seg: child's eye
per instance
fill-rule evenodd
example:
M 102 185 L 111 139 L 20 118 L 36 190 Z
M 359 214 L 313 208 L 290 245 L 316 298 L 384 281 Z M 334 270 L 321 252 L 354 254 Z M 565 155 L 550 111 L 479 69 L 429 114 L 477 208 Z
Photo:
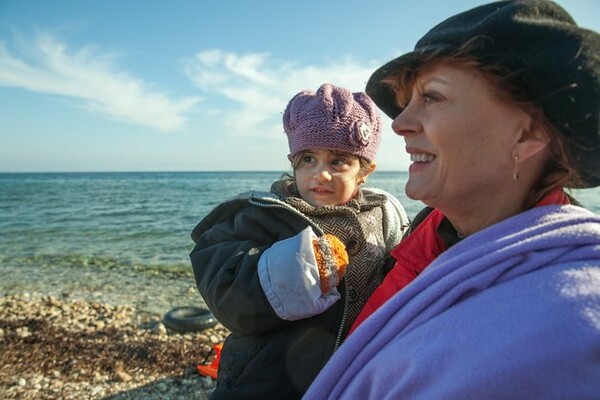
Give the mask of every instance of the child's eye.
M 314 156 L 310 155 L 304 155 L 302 158 L 302 162 L 307 163 L 312 163 L 314 160 Z
M 334 166 L 338 167 L 342 167 L 348 165 L 349 163 L 348 161 L 344 159 L 339 158 L 337 159 L 332 160 L 331 164 Z

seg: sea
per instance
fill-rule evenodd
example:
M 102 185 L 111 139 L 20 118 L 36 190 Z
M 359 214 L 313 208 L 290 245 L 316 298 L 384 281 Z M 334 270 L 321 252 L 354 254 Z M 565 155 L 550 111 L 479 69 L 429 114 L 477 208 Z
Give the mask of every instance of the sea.
M 0 295 L 26 289 L 31 286 L 40 291 L 48 291 L 49 286 L 62 286 L 66 280 L 78 281 L 80 286 L 70 286 L 65 290 L 104 293 L 112 287 L 116 294 L 123 291 L 113 279 L 103 280 L 94 275 L 94 270 L 102 270 L 106 276 L 127 276 L 130 281 L 137 281 L 138 274 L 149 273 L 155 275 L 175 273 L 191 277 L 189 254 L 193 247 L 190 234 L 195 225 L 212 209 L 224 200 L 247 190 L 268 190 L 272 182 L 281 176 L 282 172 L 100 172 L 96 173 L 0 173 L 0 272 L 4 283 L 0 283 Z M 386 190 L 400 200 L 411 218 L 424 206 L 407 198 L 403 191 L 408 176 L 406 171 L 375 171 L 369 179 L 368 185 Z M 574 195 L 582 204 L 600 215 L 600 188 L 586 190 L 574 191 Z M 186 284 L 194 291 L 192 277 Z
M 56 264 L 82 263 L 88 265 L 116 264 L 152 268 L 156 270 L 176 270 L 189 269 L 189 253 L 194 246 L 190 234 L 195 225 L 212 209 L 224 200 L 247 190 L 268 190 L 272 182 L 281 176 L 282 172 L 132 172 L 112 173 L 2 173 L 0 177 L 0 262 L 6 259 L 41 262 L 47 259 Z M 405 172 L 377 172 L 368 182 L 398 196 L 406 206 L 409 215 L 417 211 L 420 206 L 406 200 L 402 189 L 407 176 Z

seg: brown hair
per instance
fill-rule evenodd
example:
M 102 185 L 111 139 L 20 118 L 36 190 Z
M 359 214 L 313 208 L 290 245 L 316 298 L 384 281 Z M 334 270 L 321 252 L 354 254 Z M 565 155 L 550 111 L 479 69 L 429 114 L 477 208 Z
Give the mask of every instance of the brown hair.
M 548 120 L 541 108 L 530 99 L 527 93 L 518 82 L 518 76 L 495 66 L 489 66 L 479 62 L 469 55 L 469 49 L 483 39 L 476 37 L 458 49 L 451 52 L 434 51 L 422 54 L 417 53 L 408 62 L 407 67 L 393 72 L 381 81 L 390 86 L 396 95 L 396 100 L 400 107 L 404 108 L 410 100 L 413 86 L 420 72 L 436 64 L 441 63 L 468 68 L 472 68 L 491 84 L 498 96 L 503 100 L 518 106 L 531 116 L 534 124 L 545 132 L 550 139 L 549 146 L 550 155 L 538 182 L 531 188 L 531 192 L 524 207 L 530 208 L 536 205 L 548 192 L 557 187 L 581 187 L 583 183 L 581 176 L 574 166 L 573 158 L 568 149 L 565 136 Z

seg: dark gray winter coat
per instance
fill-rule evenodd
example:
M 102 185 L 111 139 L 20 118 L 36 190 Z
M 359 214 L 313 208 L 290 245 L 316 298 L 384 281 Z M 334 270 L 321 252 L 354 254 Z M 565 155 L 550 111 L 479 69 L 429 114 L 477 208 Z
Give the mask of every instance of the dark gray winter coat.
M 313 208 L 302 199 L 292 197 L 282 198 L 270 192 L 248 192 L 219 205 L 200 222 L 193 231 L 192 237 L 196 245 L 190 256 L 197 286 L 204 300 L 215 316 L 231 333 L 224 344 L 220 361 L 217 387 L 211 399 L 291 399 L 300 398 L 337 347 L 371 293 L 387 273 L 384 258 L 399 241 L 408 223 L 404 210 L 397 200 L 383 191 L 364 189 L 356 199 L 343 206 Z M 308 226 L 312 227 L 316 235 L 327 233 L 336 234 L 345 244 L 351 260 L 346 275 L 338 287 L 342 298 L 321 314 L 295 321 L 283 320 L 277 316 L 263 292 L 257 272 L 257 264 L 263 252 L 275 243 L 296 235 Z

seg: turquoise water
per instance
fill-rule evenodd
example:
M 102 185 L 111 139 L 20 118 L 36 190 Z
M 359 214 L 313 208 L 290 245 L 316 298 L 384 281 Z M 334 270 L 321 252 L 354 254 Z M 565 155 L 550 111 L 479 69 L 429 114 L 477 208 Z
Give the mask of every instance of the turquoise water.
M 119 266 L 132 265 L 142 268 L 177 269 L 190 270 L 188 255 L 193 245 L 189 235 L 196 223 L 222 200 L 241 192 L 252 189 L 266 189 L 282 174 L 277 172 L 159 172 L 150 173 L 0 173 L 0 261 L 28 265 L 54 264 Z M 369 186 L 379 187 L 397 196 L 404 205 L 409 216 L 414 216 L 423 205 L 405 198 L 403 187 L 407 178 L 407 172 L 384 172 L 376 171 L 369 180 Z M 575 192 L 575 196 L 587 207 L 600 214 L 600 188 L 591 190 Z

